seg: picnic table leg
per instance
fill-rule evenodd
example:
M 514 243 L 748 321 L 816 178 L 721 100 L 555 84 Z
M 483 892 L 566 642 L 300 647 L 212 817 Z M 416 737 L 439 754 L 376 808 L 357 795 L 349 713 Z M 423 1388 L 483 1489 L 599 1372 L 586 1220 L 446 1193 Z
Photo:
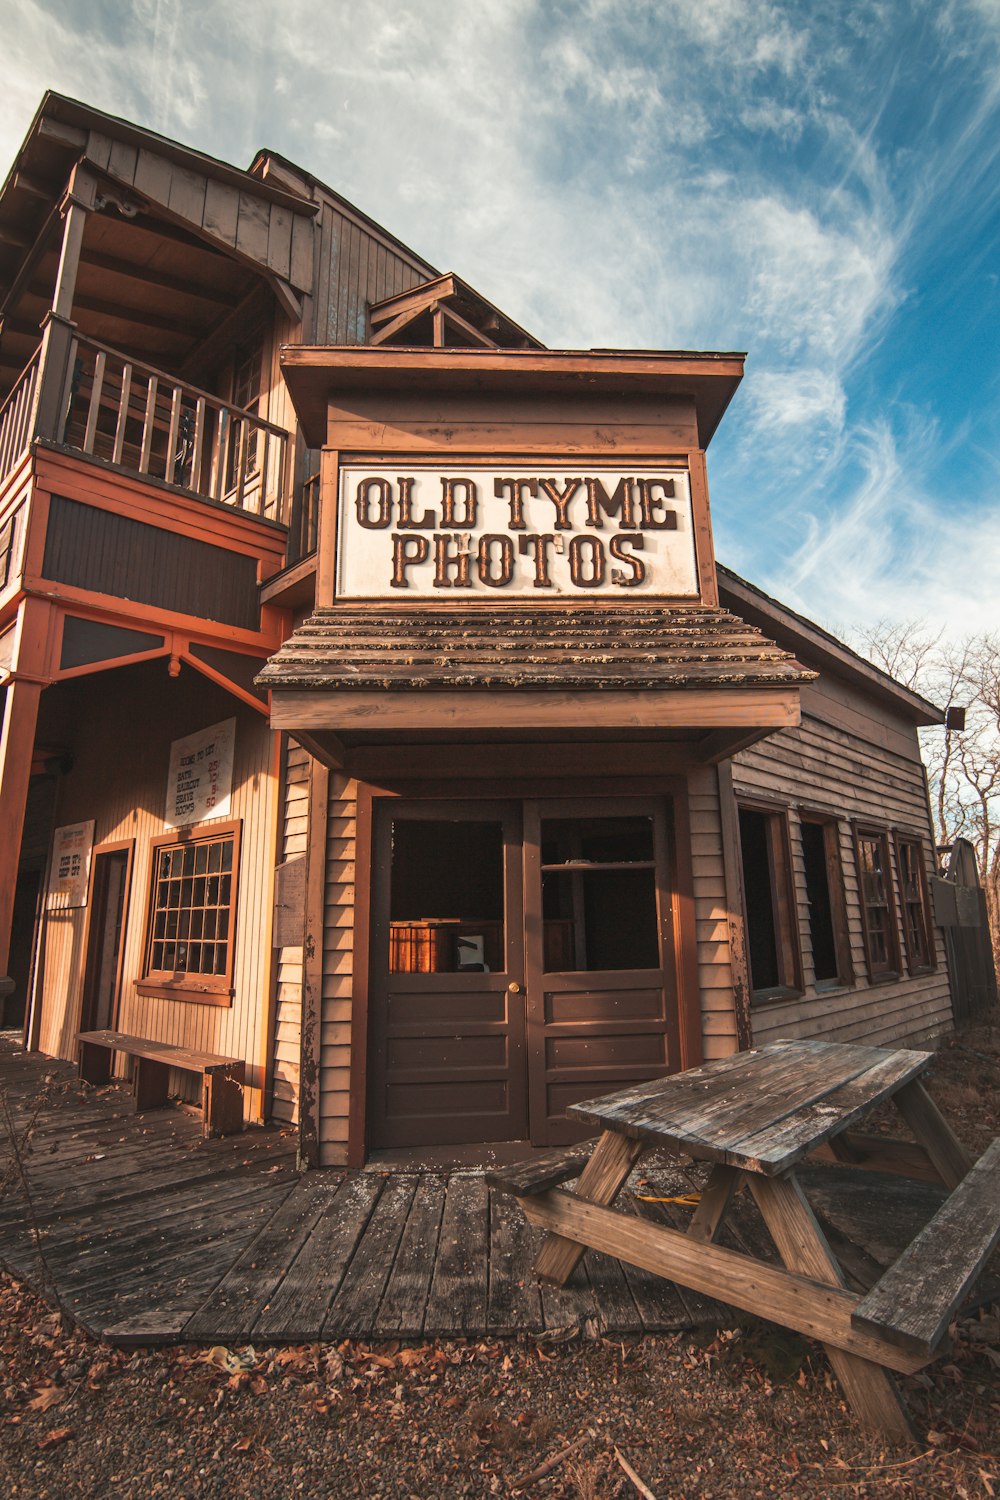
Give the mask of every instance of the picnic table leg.
M 766 1178 L 756 1174 L 747 1174 L 749 1186 L 787 1269 L 831 1285 L 844 1286 L 841 1270 L 795 1177 Z M 878 1364 L 828 1345 L 823 1346 L 851 1407 L 864 1427 L 905 1443 L 913 1442 L 915 1433 L 908 1414 L 889 1371 Z
M 688 1237 L 707 1243 L 714 1241 L 742 1176 L 737 1168 L 717 1162 L 712 1168 L 700 1196 L 700 1200 L 687 1230 Z
M 952 1192 L 974 1166 L 974 1159 L 956 1137 L 919 1079 L 914 1079 L 894 1095 L 894 1100 L 900 1113 L 926 1151 L 945 1186 Z
M 626 1181 L 636 1162 L 646 1148 L 646 1144 L 606 1130 L 601 1136 L 574 1189 L 574 1197 L 603 1206 L 612 1204 Z M 552 1285 L 563 1286 L 576 1267 L 585 1252 L 586 1246 L 549 1231 L 536 1258 L 534 1270 L 538 1279 Z

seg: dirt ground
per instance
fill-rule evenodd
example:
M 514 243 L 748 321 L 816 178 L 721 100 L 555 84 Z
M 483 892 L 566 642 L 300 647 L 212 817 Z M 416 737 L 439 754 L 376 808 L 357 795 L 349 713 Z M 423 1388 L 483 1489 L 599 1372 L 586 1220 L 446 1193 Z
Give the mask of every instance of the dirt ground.
M 863 1437 L 848 1414 L 819 1347 L 764 1325 L 628 1341 L 527 1339 L 497 1343 L 214 1349 L 113 1350 L 62 1324 L 59 1314 L 9 1278 L 0 1277 L 0 1493 L 12 1497 L 122 1496 L 375 1497 L 549 1496 L 575 1500 L 735 1496 L 883 1496 L 992 1497 L 1000 1492 L 1000 1308 L 982 1307 L 957 1321 L 951 1354 L 902 1385 L 920 1435 L 916 1450 L 892 1449 Z M 945 1045 L 934 1063 L 931 1090 L 969 1147 L 979 1152 L 1000 1132 L 1000 1028 L 980 1026 Z

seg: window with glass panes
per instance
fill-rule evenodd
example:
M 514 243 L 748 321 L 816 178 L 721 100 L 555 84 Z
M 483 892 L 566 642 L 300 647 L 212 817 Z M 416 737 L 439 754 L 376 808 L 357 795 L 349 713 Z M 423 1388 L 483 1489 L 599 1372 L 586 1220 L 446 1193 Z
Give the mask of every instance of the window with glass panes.
M 934 962 L 930 933 L 922 845 L 918 839 L 897 837 L 897 855 L 907 957 L 911 972 L 932 967 Z
M 870 979 L 897 975 L 899 971 L 899 942 L 893 897 L 888 838 L 885 832 L 861 829 L 855 831 L 865 945 Z
M 160 842 L 154 845 L 146 974 L 147 979 L 217 989 L 227 984 L 231 973 L 234 926 L 237 837 L 235 830 L 215 830 L 209 835 L 172 842 Z

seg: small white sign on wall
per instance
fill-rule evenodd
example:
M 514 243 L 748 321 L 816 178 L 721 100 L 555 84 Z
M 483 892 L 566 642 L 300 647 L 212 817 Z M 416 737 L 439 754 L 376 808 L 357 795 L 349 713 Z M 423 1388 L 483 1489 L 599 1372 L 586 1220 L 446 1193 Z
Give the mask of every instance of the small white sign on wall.
M 179 827 L 229 815 L 232 783 L 236 720 L 232 718 L 171 742 L 164 821 L 168 827 Z
M 61 910 L 86 907 L 88 896 L 91 860 L 94 838 L 95 820 L 55 828 L 46 905 L 48 910 Z

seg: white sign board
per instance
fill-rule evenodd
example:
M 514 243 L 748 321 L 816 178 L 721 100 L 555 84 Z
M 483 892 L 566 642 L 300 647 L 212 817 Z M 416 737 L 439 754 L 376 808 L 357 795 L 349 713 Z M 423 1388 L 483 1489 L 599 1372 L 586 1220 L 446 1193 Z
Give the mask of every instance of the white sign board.
M 697 598 L 699 594 L 689 477 L 685 467 L 604 468 L 591 463 L 554 467 L 544 463 L 516 466 L 347 465 L 341 470 L 338 536 L 338 596 L 346 598 L 450 599 L 519 597 L 658 596 Z
M 49 910 L 60 910 L 83 907 L 87 905 L 91 860 L 95 827 L 94 819 L 72 825 L 65 825 L 55 829 L 46 905 Z
M 166 826 L 178 827 L 228 815 L 230 810 L 236 719 L 232 718 L 172 742 L 170 749 L 165 818 Z

